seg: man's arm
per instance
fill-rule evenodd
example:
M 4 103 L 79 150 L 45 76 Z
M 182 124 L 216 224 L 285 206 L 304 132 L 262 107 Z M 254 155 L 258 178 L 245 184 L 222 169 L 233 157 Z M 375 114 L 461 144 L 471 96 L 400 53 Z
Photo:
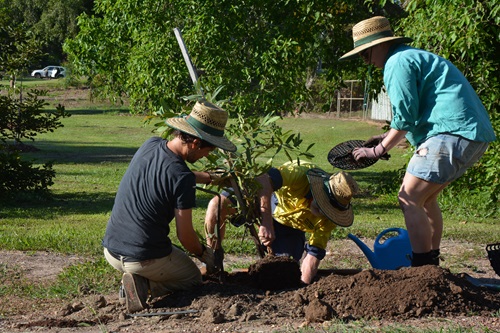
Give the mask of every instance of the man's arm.
M 200 256 L 203 254 L 203 248 L 194 229 L 192 222 L 192 209 L 182 209 L 184 210 L 175 209 L 175 216 L 177 235 L 178 238 L 183 247 L 192 254 Z
M 207 172 L 203 172 L 193 171 L 193 172 L 195 175 L 197 184 L 210 184 L 212 180 L 209 173 Z
M 407 133 L 407 131 L 403 131 L 394 129 L 391 128 L 388 132 L 387 136 L 382 140 L 381 144 L 385 147 L 386 151 L 388 151 L 398 144 L 405 136 Z
M 261 185 L 261 189 L 258 194 L 260 199 L 260 211 L 262 220 L 261 225 L 259 228 L 259 238 L 261 242 L 264 246 L 269 246 L 275 238 L 272 213 L 271 200 L 273 189 L 271 179 L 267 173 L 256 178 L 256 179 Z
M 377 145 L 373 147 L 362 147 L 354 148 L 352 154 L 355 160 L 357 161 L 361 159 L 377 159 L 381 158 L 391 149 L 398 144 L 401 139 L 406 135 L 407 131 L 397 130 L 391 128 L 387 133 L 384 139 Z

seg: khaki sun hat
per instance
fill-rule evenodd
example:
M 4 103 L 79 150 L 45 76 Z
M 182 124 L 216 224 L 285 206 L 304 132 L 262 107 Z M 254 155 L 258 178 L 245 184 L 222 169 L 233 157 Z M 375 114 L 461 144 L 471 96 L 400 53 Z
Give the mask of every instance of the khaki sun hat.
M 318 205 L 321 212 L 330 220 L 334 223 L 340 226 L 345 227 L 352 225 L 354 218 L 351 202 L 352 197 L 357 193 L 359 189 L 357 184 L 351 175 L 343 171 L 331 175 L 318 168 L 308 170 L 307 175 L 310 185 L 312 196 Z
M 191 112 L 188 116 L 170 118 L 165 121 L 168 126 L 206 141 L 215 146 L 227 151 L 233 152 L 236 151 L 236 146 L 226 138 L 224 136 L 224 132 L 228 117 L 228 112 L 205 100 L 201 100 L 196 102 Z
M 353 26 L 352 31 L 354 45 L 354 49 L 342 56 L 339 60 L 345 60 L 354 58 L 362 51 L 381 43 L 389 41 L 398 41 L 402 43 L 408 43 L 413 41 L 412 38 L 395 36 L 390 26 L 388 19 L 382 16 L 377 16 L 362 21 Z

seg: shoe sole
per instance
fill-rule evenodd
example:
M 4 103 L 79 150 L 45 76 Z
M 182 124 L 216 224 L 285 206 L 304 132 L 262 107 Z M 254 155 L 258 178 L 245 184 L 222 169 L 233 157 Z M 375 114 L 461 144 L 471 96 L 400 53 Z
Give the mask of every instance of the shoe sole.
M 137 281 L 139 278 L 142 279 L 142 277 L 136 276 L 130 273 L 123 273 L 122 281 L 125 293 L 125 297 L 127 312 L 131 313 L 143 310 L 147 307 L 146 301 L 147 295 L 147 290 L 138 290 L 142 281 Z M 140 298 L 141 292 L 145 295 L 144 300 Z M 144 285 L 142 289 L 145 289 Z

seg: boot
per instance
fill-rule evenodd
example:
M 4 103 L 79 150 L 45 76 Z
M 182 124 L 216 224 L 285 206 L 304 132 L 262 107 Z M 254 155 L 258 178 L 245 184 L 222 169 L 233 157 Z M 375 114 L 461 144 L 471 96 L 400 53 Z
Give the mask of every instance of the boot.
M 433 249 L 435 250 L 431 250 L 432 260 L 432 265 L 439 266 L 440 264 L 440 259 L 441 261 L 440 254 L 440 249 Z
M 143 310 L 147 307 L 147 301 L 149 290 L 149 284 L 147 279 L 141 276 L 135 274 L 129 273 L 124 273 L 122 279 L 123 288 L 125 292 L 125 297 L 127 312 L 132 313 Z
M 427 265 L 434 265 L 433 261 L 434 259 L 430 250 L 429 252 L 425 253 L 416 253 L 412 252 L 411 265 L 413 267 L 417 267 Z

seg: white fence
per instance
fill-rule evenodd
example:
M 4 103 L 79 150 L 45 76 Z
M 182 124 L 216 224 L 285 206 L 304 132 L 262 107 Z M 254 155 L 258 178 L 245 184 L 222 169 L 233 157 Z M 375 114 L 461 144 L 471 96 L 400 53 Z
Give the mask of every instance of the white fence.
M 372 99 L 369 106 L 368 105 L 368 110 L 370 110 L 369 115 L 369 119 L 375 120 L 388 121 L 392 121 L 392 113 L 390 101 L 388 96 L 384 91 L 379 92 L 377 100 Z
M 378 93 L 377 99 L 371 98 L 366 106 L 365 104 L 366 92 L 363 94 L 364 89 L 361 80 L 347 80 L 343 82 L 347 85 L 347 89 L 337 91 L 337 99 L 336 114 L 340 118 L 342 113 L 343 114 L 350 118 L 351 117 L 359 117 L 362 113 L 362 118 L 366 119 L 384 121 L 392 121 L 392 113 L 390 101 L 388 96 L 384 90 Z
M 347 85 L 348 89 L 344 91 L 345 95 L 343 95 L 339 89 L 337 92 L 337 117 L 340 117 L 342 106 L 342 101 L 347 101 L 348 107 L 349 117 L 351 117 L 353 111 L 359 110 L 357 107 L 353 108 L 353 102 L 358 101 L 354 104 L 359 104 L 359 102 L 363 103 L 364 99 L 362 92 L 364 90 L 361 90 L 361 95 L 359 92 L 359 85 L 361 84 L 361 80 L 347 80 L 343 82 Z M 344 108 L 345 111 L 345 105 Z

